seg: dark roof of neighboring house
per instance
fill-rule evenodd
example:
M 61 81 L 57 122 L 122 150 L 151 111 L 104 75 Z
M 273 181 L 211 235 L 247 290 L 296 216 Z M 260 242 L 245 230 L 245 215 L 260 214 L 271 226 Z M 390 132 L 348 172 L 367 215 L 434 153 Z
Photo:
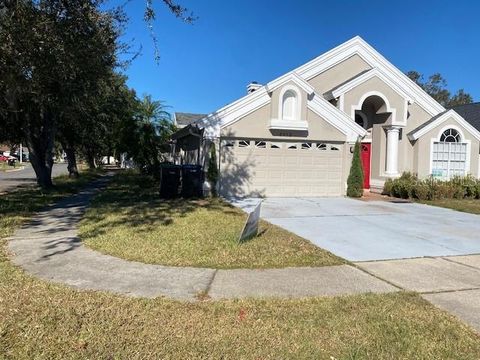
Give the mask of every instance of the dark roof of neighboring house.
M 456 112 L 469 123 L 478 130 L 480 131 L 480 102 L 475 103 L 466 104 L 453 107 L 453 108 L 445 110 L 445 111 L 438 114 L 412 131 L 408 134 L 412 134 L 417 132 L 423 128 L 427 126 L 441 116 L 450 110 L 454 110 Z
M 202 118 L 206 116 L 206 114 L 197 114 L 189 113 L 177 112 L 175 113 L 176 125 L 180 127 L 186 126 L 193 123 L 193 122 Z
M 467 104 L 466 104 L 453 107 L 452 109 L 454 110 L 475 128 L 480 131 L 480 102 L 475 103 Z

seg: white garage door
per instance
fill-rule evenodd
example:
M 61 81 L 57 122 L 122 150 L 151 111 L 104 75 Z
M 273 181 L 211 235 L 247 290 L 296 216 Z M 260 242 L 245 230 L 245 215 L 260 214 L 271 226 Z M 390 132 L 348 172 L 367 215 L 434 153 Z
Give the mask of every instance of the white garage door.
M 221 170 L 220 191 L 224 196 L 269 196 L 273 197 L 318 196 L 338 196 L 342 195 L 343 144 L 336 144 L 321 142 L 282 142 L 255 140 L 222 140 L 220 152 L 221 161 L 220 172 Z

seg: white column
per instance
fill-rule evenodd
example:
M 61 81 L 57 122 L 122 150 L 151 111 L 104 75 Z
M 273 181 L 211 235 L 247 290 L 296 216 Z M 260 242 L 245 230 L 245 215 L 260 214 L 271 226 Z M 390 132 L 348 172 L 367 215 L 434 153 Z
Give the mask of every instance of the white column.
M 399 141 L 400 127 L 396 126 L 390 126 L 386 127 L 387 137 L 387 142 L 386 165 L 386 176 L 394 176 L 398 175 L 398 155 Z

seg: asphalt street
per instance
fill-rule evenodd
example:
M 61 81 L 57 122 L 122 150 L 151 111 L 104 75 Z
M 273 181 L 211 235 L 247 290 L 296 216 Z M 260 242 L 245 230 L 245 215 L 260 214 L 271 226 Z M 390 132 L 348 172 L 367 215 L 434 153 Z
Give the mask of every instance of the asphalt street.
M 36 179 L 35 172 L 28 162 L 23 170 L 7 172 L 0 171 L 0 193 L 8 191 L 13 189 L 19 186 L 31 185 L 36 183 Z M 54 164 L 52 176 L 57 176 L 62 175 L 67 173 L 67 164 Z

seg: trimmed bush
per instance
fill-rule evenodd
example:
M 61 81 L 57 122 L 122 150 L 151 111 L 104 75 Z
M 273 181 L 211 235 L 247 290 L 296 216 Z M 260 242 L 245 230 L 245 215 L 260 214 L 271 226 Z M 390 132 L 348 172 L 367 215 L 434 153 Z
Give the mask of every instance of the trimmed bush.
M 355 144 L 352 162 L 349 175 L 347 181 L 347 196 L 351 197 L 358 198 L 363 196 L 363 190 L 364 178 L 360 155 L 360 144 L 358 140 Z
M 415 184 L 413 188 L 413 197 L 418 199 L 421 200 L 431 200 L 432 196 L 431 188 L 428 183 L 422 182 L 418 182 L 420 183 Z
M 392 196 L 401 198 L 406 199 L 411 198 L 413 194 L 413 189 L 415 185 L 418 181 L 417 177 L 413 174 L 409 172 L 404 172 L 399 178 L 392 181 L 391 192 Z
M 418 180 L 415 174 L 406 172 L 399 179 L 389 179 L 385 181 L 384 189 L 383 193 L 392 196 L 406 199 L 409 198 L 416 198 L 422 200 L 453 199 L 462 199 L 466 198 L 473 199 L 480 199 L 480 180 L 470 176 L 462 177 L 456 176 L 447 181 L 439 180 L 431 177 L 424 180 Z
M 393 188 L 393 180 L 391 179 L 387 179 L 384 184 L 384 186 L 382 194 L 384 195 L 393 196 L 393 192 L 392 194 Z

